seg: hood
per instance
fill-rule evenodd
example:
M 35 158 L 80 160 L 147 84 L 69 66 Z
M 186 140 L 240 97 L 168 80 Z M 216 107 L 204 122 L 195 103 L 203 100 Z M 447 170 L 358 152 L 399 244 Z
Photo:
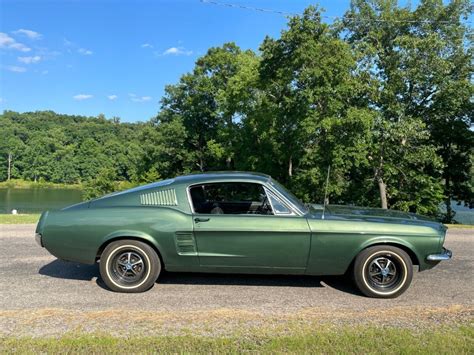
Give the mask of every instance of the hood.
M 378 208 L 371 208 L 354 206 L 332 205 L 327 205 L 324 212 L 324 219 L 335 220 L 363 220 L 373 222 L 401 223 L 418 224 L 431 224 L 442 225 L 434 219 L 424 216 L 412 213 L 393 210 L 389 210 Z M 314 204 L 311 207 L 312 216 L 318 219 L 322 219 L 323 206 Z
M 404 212 L 396 210 L 392 210 L 379 208 L 373 208 L 353 206 L 334 205 L 326 206 L 326 212 L 328 212 L 332 215 L 339 215 L 362 216 L 372 217 L 397 218 L 414 220 L 429 221 L 435 221 L 434 219 L 424 216 L 408 212 Z

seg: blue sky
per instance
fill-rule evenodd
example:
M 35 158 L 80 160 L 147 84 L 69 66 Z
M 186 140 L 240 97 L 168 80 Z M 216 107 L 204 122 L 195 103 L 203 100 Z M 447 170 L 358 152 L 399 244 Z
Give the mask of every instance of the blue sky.
M 0 108 L 18 111 L 52 110 L 69 114 L 118 116 L 124 121 L 146 121 L 159 111 L 159 101 L 164 92 L 165 85 L 176 83 L 181 75 L 193 69 L 194 61 L 210 47 L 233 41 L 245 49 L 250 48 L 256 50 L 266 35 L 277 37 L 288 21 L 281 15 L 207 4 L 197 0 L 178 1 L 84 0 L 80 1 L 0 0 L 1 23 L 0 28 Z M 277 1 L 254 1 L 222 0 L 228 3 L 272 9 L 292 13 L 299 13 L 314 1 L 297 0 Z M 329 16 L 341 16 L 348 7 L 349 0 L 325 0 L 319 2 Z

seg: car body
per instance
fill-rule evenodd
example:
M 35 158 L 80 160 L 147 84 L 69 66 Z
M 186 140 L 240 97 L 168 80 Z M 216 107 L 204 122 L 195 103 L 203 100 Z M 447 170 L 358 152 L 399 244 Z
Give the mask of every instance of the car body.
M 115 291 L 138 292 L 150 287 L 157 279 L 136 286 L 137 282 L 125 281 L 127 275 L 136 276 L 134 262 L 138 265 L 141 273 L 151 272 L 151 265 L 146 266 L 148 252 L 155 253 L 159 264 L 159 271 L 153 270 L 157 277 L 162 268 L 172 272 L 332 275 L 342 275 L 355 266 L 362 252 L 376 249 L 371 271 L 358 272 L 362 280 L 377 272 L 378 280 L 386 280 L 417 264 L 420 271 L 432 268 L 440 261 L 451 258 L 451 252 L 443 248 L 447 228 L 438 222 L 414 214 L 388 210 L 338 206 L 305 205 L 268 175 L 242 172 L 213 172 L 182 176 L 112 194 L 65 208 L 59 211 L 47 211 L 42 214 L 37 226 L 36 233 L 39 244 L 59 259 L 91 264 L 103 259 L 113 245 L 118 245 L 121 254 L 115 255 L 115 281 L 105 282 Z M 387 294 L 381 282 L 373 291 L 361 290 L 365 295 L 377 297 L 396 297 L 408 287 L 404 284 L 393 292 L 393 286 Z M 101 268 L 102 277 L 108 279 L 111 275 Z M 402 258 L 393 257 L 399 250 Z M 383 248 L 386 254 L 376 254 Z M 405 275 L 409 282 L 412 275 Z M 396 270 L 396 262 L 401 270 Z

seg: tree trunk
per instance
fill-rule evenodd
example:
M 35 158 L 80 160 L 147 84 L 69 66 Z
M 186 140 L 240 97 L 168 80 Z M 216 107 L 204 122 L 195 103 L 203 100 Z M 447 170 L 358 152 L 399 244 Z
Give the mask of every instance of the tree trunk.
M 388 207 L 387 202 L 386 185 L 382 178 L 380 177 L 378 177 L 378 183 L 380 196 L 381 204 L 381 208 L 383 209 L 387 209 Z
M 450 181 L 449 177 L 446 177 L 445 182 L 445 186 L 446 200 L 445 202 L 446 206 L 446 210 L 445 223 L 452 223 L 453 218 L 454 216 L 451 204 L 451 196 L 450 185 Z
M 382 144 L 380 148 L 379 166 L 375 170 L 375 177 L 378 183 L 380 198 L 381 204 L 381 208 L 384 209 L 388 209 L 387 199 L 386 184 L 383 179 L 384 157 L 384 145 Z
M 9 181 L 11 178 L 11 170 L 12 154 L 10 153 L 8 153 L 8 167 L 7 180 Z
M 288 166 L 288 176 L 291 177 L 292 177 L 293 164 L 292 160 L 292 156 L 290 156 Z
M 202 156 L 199 159 L 199 163 L 198 165 L 201 172 L 204 172 L 204 162 Z

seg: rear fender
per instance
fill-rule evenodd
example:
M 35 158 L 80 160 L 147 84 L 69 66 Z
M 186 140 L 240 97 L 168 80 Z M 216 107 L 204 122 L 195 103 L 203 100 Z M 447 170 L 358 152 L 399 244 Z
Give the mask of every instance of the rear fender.
M 97 253 L 99 258 L 99 253 L 103 252 L 104 246 L 108 244 L 114 240 L 125 239 L 129 238 L 137 240 L 141 240 L 152 246 L 156 250 L 157 250 L 160 255 L 164 260 L 166 257 L 163 253 L 164 249 L 160 245 L 155 238 L 148 234 L 140 231 L 134 230 L 119 230 L 111 233 L 105 236 L 102 240 L 101 245 Z
M 35 232 L 39 234 L 42 234 L 43 230 L 47 217 L 49 213 L 49 211 L 46 211 L 42 213 L 38 222 L 36 228 Z

